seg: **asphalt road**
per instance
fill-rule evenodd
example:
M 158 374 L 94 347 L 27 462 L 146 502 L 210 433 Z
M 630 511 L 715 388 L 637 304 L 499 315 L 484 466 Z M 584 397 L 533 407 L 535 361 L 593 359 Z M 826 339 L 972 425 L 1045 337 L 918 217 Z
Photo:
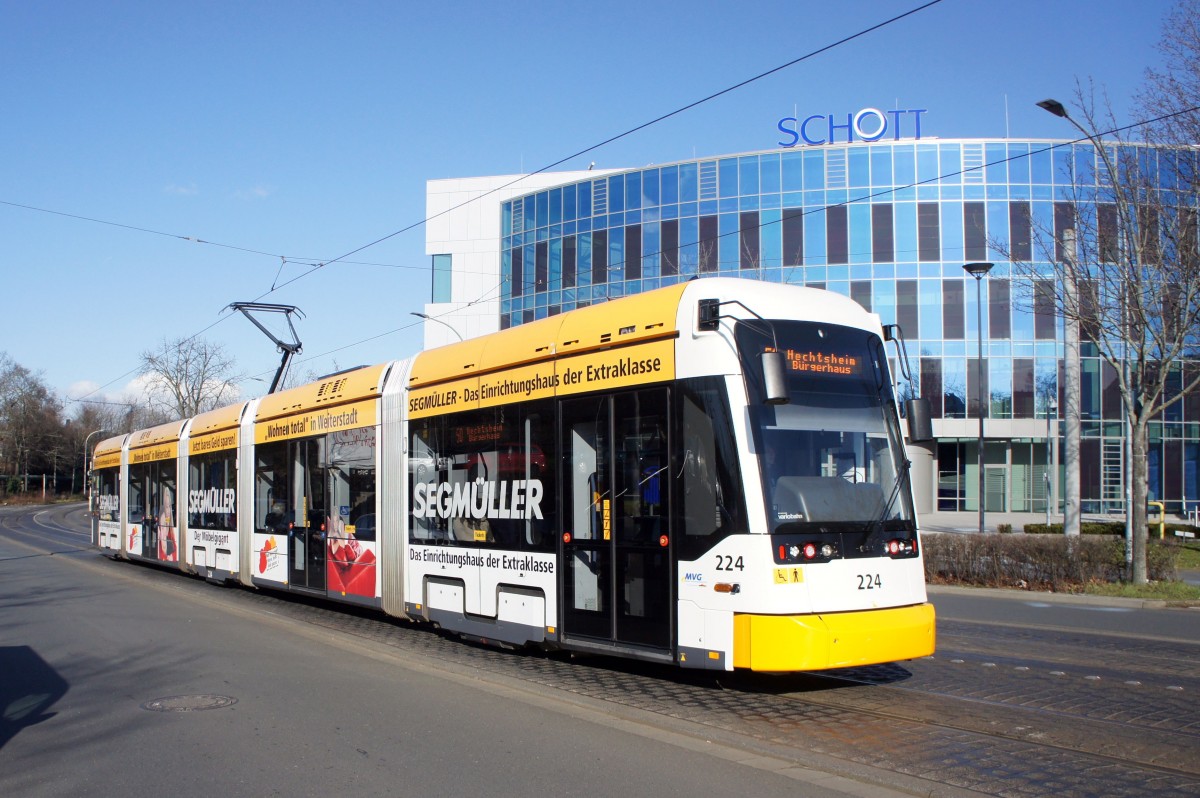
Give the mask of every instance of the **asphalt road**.
M 582 700 L 566 702 L 522 683 L 492 677 L 325 628 L 299 624 L 241 601 L 244 591 L 223 590 L 178 576 L 105 559 L 71 545 L 70 526 L 55 514 L 25 515 L 0 533 L 0 796 L 159 795 L 548 795 L 794 795 L 813 796 L 878 795 L 880 789 L 644 722 L 635 711 L 618 713 Z M 40 534 L 50 545 L 38 545 L 29 535 Z
M 1200 608 L 1181 609 L 1159 606 L 1163 603 L 1088 596 L 1075 596 L 1023 591 L 930 586 L 929 591 L 940 621 L 956 620 L 984 624 L 999 623 L 1049 631 L 1058 630 L 1075 633 L 1087 631 L 1105 634 L 1126 635 L 1194 643 L 1200 642 Z
M 456 794 L 468 789 L 491 795 L 540 790 L 597 795 L 735 790 L 740 795 L 886 794 L 887 790 L 943 798 L 966 795 L 1144 798 L 1195 798 L 1200 786 L 1200 610 L 1150 608 L 1143 602 L 934 587 L 930 594 L 939 611 L 937 655 L 895 665 L 798 675 L 711 674 L 604 658 L 501 651 L 467 644 L 382 617 L 260 591 L 222 589 L 153 568 L 109 561 L 82 545 L 83 514 L 69 507 L 30 511 L 0 508 L 0 673 L 33 674 L 1 681 L 0 795 L 225 791 L 235 794 L 361 792 Z M 205 711 L 153 712 L 219 703 L 222 696 L 238 702 Z

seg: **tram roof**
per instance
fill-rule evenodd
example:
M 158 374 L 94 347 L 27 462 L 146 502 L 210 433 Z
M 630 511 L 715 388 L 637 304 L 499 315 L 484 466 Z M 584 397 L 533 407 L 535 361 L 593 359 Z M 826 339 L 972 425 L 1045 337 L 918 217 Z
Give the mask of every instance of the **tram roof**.
M 449 380 L 496 371 L 560 357 L 673 335 L 676 331 L 676 321 L 680 298 L 687 284 L 681 283 L 573 311 L 505 330 L 422 352 L 414 360 L 408 383 L 409 388 L 421 387 Z
M 202 434 L 226 429 L 237 426 L 244 408 L 247 402 L 241 402 L 236 404 L 212 410 L 201 414 L 194 417 L 189 433 L 193 437 Z
M 380 396 L 382 378 L 388 363 L 359 368 L 328 376 L 311 383 L 262 397 L 255 418 L 259 422 L 282 416 Z
M 120 435 L 108 438 L 101 441 L 96 445 L 94 452 L 95 456 L 120 452 L 126 438 L 126 433 Z
M 175 420 L 148 429 L 131 432 L 130 445 L 131 449 L 178 441 L 185 420 Z

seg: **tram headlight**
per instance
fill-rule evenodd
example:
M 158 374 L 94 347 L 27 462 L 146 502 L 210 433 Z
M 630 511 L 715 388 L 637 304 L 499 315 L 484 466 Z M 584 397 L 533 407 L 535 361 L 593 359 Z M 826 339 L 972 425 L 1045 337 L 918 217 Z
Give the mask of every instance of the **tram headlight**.
M 916 555 L 916 544 L 915 540 L 907 539 L 895 539 L 888 541 L 885 545 L 886 552 L 889 556 L 896 557 L 910 557 Z

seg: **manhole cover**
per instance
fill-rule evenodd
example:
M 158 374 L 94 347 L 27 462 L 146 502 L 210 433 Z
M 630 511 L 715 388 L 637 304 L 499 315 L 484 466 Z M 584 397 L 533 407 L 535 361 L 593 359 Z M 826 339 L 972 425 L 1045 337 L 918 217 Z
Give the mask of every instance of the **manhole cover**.
M 227 707 L 237 703 L 237 699 L 232 697 L 219 695 L 181 695 L 154 699 L 141 704 L 141 708 L 149 711 L 162 712 L 187 712 L 200 711 Z

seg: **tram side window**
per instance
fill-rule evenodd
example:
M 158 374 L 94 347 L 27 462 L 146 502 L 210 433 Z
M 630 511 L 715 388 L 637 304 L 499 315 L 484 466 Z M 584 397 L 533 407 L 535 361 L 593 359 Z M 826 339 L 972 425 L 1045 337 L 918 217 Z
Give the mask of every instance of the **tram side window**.
M 538 551 L 552 550 L 555 540 L 556 486 L 554 402 L 545 400 L 413 421 L 409 465 L 412 521 L 409 534 L 413 543 L 442 542 Z
M 286 533 L 289 525 L 294 521 L 290 487 L 290 474 L 289 445 L 287 441 L 260 445 L 256 449 L 255 494 L 255 527 L 257 531 L 268 533 Z
M 747 531 L 732 420 L 725 387 L 721 378 L 699 378 L 680 382 L 681 409 L 680 413 L 682 460 L 680 465 L 682 522 L 683 535 L 676 537 L 680 559 L 695 559 L 725 536 Z
M 99 498 L 98 503 L 99 520 L 108 521 L 119 521 L 120 506 L 118 484 L 119 470 L 115 468 L 104 469 L 99 472 L 98 487 Z
M 666 457 L 668 444 L 666 390 L 657 389 L 617 395 L 616 400 L 615 464 L 617 479 L 615 500 L 621 504 L 617 531 L 618 543 L 656 542 L 666 531 L 664 513 L 669 500 L 664 486 L 669 467 Z
M 155 509 L 158 523 L 164 527 L 176 527 L 177 465 L 175 460 L 159 461 L 155 481 L 156 502 Z
M 129 523 L 139 523 L 143 521 L 145 511 L 144 496 L 146 473 L 149 464 L 129 465 L 128 476 L 128 495 Z
M 375 471 L 376 430 L 373 426 L 330 433 L 328 451 L 331 495 L 329 501 L 329 536 L 343 538 L 352 536 L 361 541 L 372 541 L 376 540 Z
M 327 442 L 325 436 L 295 441 L 298 494 L 299 501 L 295 510 L 303 525 L 307 528 L 315 528 L 324 526 L 328 520 L 325 479 L 327 463 Z
M 189 459 L 189 490 L 188 513 L 190 527 L 231 532 L 236 529 L 236 485 L 235 450 Z

